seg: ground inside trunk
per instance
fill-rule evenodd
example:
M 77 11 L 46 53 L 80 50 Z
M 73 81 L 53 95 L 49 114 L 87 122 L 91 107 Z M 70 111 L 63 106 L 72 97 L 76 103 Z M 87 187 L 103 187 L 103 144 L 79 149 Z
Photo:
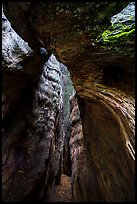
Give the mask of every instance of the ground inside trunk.
M 71 180 L 71 178 L 70 177 L 63 174 L 61 176 L 61 181 L 59 185 L 54 185 L 53 183 L 53 185 L 49 187 L 47 194 L 46 202 L 73 202 L 72 195 Z

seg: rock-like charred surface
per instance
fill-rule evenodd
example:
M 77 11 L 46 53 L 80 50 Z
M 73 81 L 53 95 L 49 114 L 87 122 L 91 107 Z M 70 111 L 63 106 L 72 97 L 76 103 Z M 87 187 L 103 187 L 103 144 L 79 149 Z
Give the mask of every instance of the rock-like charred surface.
M 9 113 L 8 118 L 3 119 L 4 126 L 3 149 L 3 201 L 9 202 L 16 201 L 29 201 L 33 199 L 39 200 L 43 196 L 43 192 L 47 187 L 50 180 L 55 180 L 56 176 L 60 177 L 61 167 L 61 151 L 63 139 L 62 138 L 62 134 L 57 134 L 61 128 L 59 122 L 60 114 L 62 103 L 62 92 L 60 78 L 61 71 L 59 69 L 59 64 L 56 60 L 52 55 L 48 62 L 44 65 L 42 74 L 38 83 L 35 83 L 35 87 L 31 86 L 26 88 L 20 96 L 19 101 L 14 101 L 14 105 L 17 110 Z M 10 187 L 14 185 L 14 188 Z
M 71 121 L 70 125 L 71 127 L 71 136 L 66 148 L 70 150 L 71 160 L 71 165 L 68 166 L 68 171 L 71 171 L 71 178 L 73 193 L 73 197 L 75 201 L 107 201 L 107 202 L 127 200 L 129 201 L 133 199 L 134 195 L 134 180 L 135 170 L 134 166 L 135 154 L 135 146 L 134 129 L 135 131 L 134 116 L 135 112 L 134 107 L 134 99 L 123 94 L 114 92 L 110 90 L 109 92 L 104 94 L 92 92 L 84 92 L 85 96 L 78 97 L 78 102 L 76 95 L 71 98 L 71 113 L 70 117 Z M 129 192 L 128 190 L 126 195 L 123 193 L 126 192 L 127 186 L 133 191 Z M 117 198 L 115 195 L 118 188 L 120 193 L 117 192 Z M 87 135 L 83 136 L 84 131 Z M 117 188 L 115 190 L 114 183 Z M 121 170 L 121 164 L 123 168 Z M 88 116 L 87 112 L 90 113 Z M 120 98 L 122 94 L 122 99 Z M 125 160 L 127 159 L 129 163 Z
M 3 202 L 15 202 L 41 200 L 45 198 L 46 192 L 50 183 L 59 183 L 60 181 L 62 164 L 63 136 L 62 122 L 63 94 L 62 90 L 63 84 L 62 78 L 67 81 L 67 76 L 63 71 L 62 64 L 57 61 L 54 55 L 49 56 L 44 48 L 41 49 L 37 52 L 32 51 L 29 47 L 15 32 L 10 26 L 10 24 L 5 17 L 5 26 L 7 22 L 7 25 L 3 31 L 3 87 L 3 137 L 2 146 L 3 144 L 2 153 L 2 184 Z M 18 50 L 15 49 L 18 45 Z
M 94 182 L 98 183 L 101 193 L 103 200 L 108 202 L 119 201 L 129 201 L 134 200 L 135 194 L 134 188 L 135 170 L 134 164 L 135 156 L 135 149 L 134 126 L 134 99 L 125 95 L 121 93 L 116 95 L 116 92 L 110 92 L 107 94 L 97 93 L 89 94 L 90 96 L 88 98 L 88 93 L 85 92 L 85 97 L 79 98 L 79 101 L 81 113 L 81 118 L 83 122 L 83 130 L 85 133 L 85 142 L 86 156 L 89 166 L 88 170 L 92 173 L 92 164 L 96 165 L 95 166 L 95 171 L 97 176 Z M 89 115 L 85 114 L 90 111 Z M 92 196 L 90 199 L 92 200 Z
M 32 50 L 25 41 L 21 39 L 21 38 L 12 28 L 9 22 L 3 13 L 2 30 L 2 75 L 2 85 L 3 95 L 2 97 L 3 109 L 2 111 L 3 117 L 6 116 L 9 111 L 10 113 L 10 109 L 13 109 L 14 103 L 19 99 L 20 95 L 27 86 L 31 85 L 37 81 L 40 77 L 42 70 L 44 64 L 50 56 L 46 51 L 42 53 L 41 54 L 40 49 L 36 51 Z

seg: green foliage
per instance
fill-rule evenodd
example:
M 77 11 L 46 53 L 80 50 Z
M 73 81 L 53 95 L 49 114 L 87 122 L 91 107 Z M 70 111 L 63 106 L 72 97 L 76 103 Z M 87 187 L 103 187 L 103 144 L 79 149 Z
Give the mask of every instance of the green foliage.
M 127 38 L 131 33 L 135 32 L 135 28 L 132 28 L 132 30 L 130 25 L 124 25 L 121 23 L 120 25 L 120 23 L 116 25 L 112 25 L 109 29 L 110 30 L 106 30 L 102 33 L 102 37 L 105 44 L 107 42 L 112 43 L 117 42 L 121 37 L 125 37 Z M 123 38 L 122 39 L 123 41 Z
M 125 25 L 127 24 L 118 23 L 117 24 L 113 24 L 100 35 L 96 40 L 102 44 L 102 48 L 106 50 L 110 50 L 114 53 L 118 53 L 123 55 L 127 55 L 133 57 L 135 56 L 135 24 Z
M 130 2 L 132 3 L 128 3 L 127 7 L 126 7 L 118 13 L 116 15 L 112 16 L 107 27 L 104 27 L 104 28 L 101 33 L 102 34 L 99 34 L 96 40 L 101 46 L 103 48 L 108 51 L 108 50 L 114 53 L 118 54 L 127 55 L 133 57 L 135 56 L 135 6 L 134 2 Z M 109 5 L 110 9 L 112 6 L 113 5 Z

